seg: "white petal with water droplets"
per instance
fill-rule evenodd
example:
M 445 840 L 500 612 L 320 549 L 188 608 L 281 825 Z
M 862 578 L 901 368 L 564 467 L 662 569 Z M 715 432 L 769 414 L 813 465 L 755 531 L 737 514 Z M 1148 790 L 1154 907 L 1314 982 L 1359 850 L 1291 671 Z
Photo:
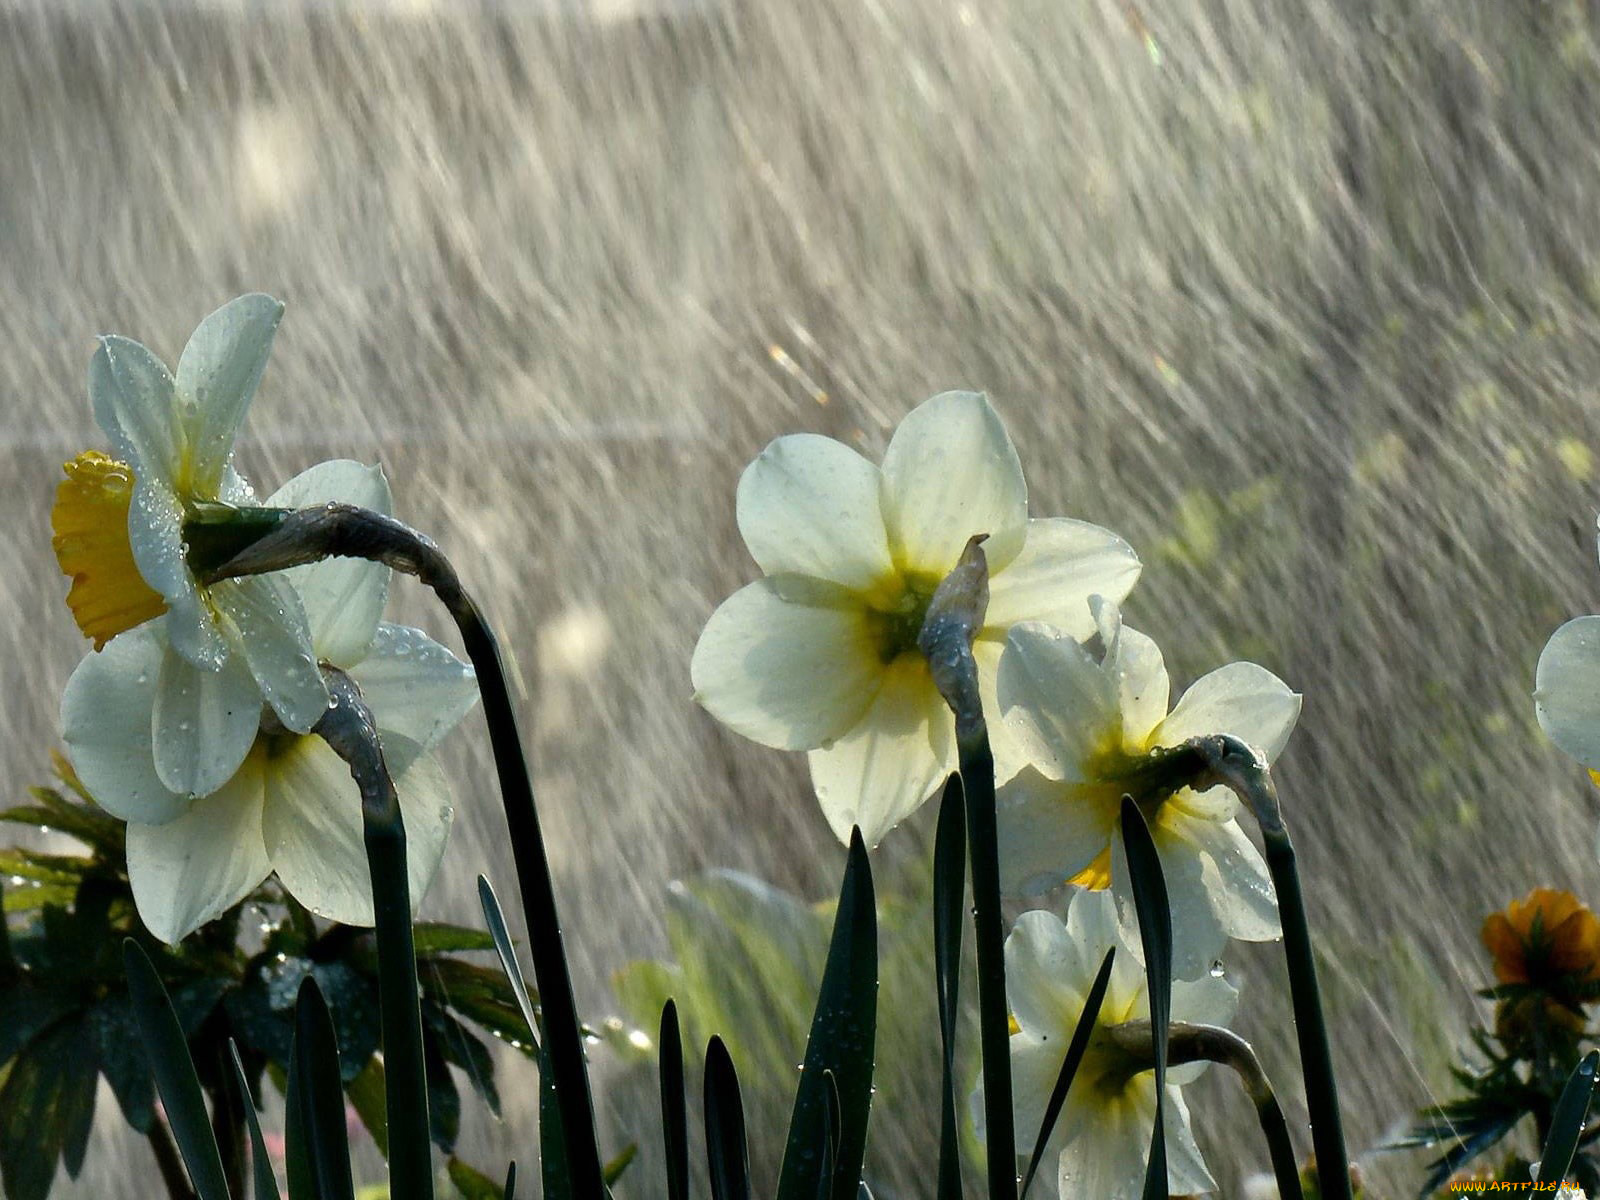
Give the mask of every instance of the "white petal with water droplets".
M 387 744 L 393 734 L 425 750 L 432 748 L 466 716 L 478 699 L 478 687 L 472 667 L 458 659 L 448 649 L 417 629 L 386 623 L 380 624 L 367 656 L 349 670 L 352 679 L 357 683 Z
M 262 840 L 262 752 L 252 753 L 221 790 L 196 800 L 183 815 L 160 825 L 129 824 L 127 831 L 127 858 L 130 882 L 141 918 L 154 935 L 171 945 L 234 905 L 264 880 L 271 869 Z
M 1094 594 L 1120 604 L 1138 580 L 1142 565 L 1133 550 L 1122 538 L 1096 525 L 1064 518 L 1028 520 L 1022 550 L 1001 570 L 991 570 L 990 597 L 985 627 L 1002 630 L 1020 621 L 1043 621 L 1082 641 L 1095 631 L 1088 601 Z
M 153 480 L 136 483 L 129 510 L 128 523 L 130 546 L 139 572 L 149 586 L 163 596 L 169 610 L 164 628 L 171 645 L 198 667 L 216 667 L 227 654 L 227 646 L 188 566 L 183 531 L 184 510 L 180 501 L 166 484 Z
M 116 335 L 103 336 L 89 366 L 88 389 L 95 417 L 118 455 L 132 467 L 137 480 L 171 484 L 184 448 L 183 432 L 177 419 L 173 381 L 165 366 L 142 344 Z
M 1088 762 L 1110 745 L 1120 727 L 1121 717 L 1116 689 L 1101 667 L 1076 640 L 1047 625 L 1025 622 L 1010 629 L 998 672 L 998 704 L 1010 735 L 1026 748 L 1027 756 L 1041 773 L 1055 779 L 1084 779 Z
M 313 654 L 304 609 L 292 585 L 279 575 L 273 574 L 219 581 L 209 589 L 210 598 L 234 625 L 234 654 L 243 658 L 264 699 L 287 728 L 298 733 L 308 733 L 329 706 L 329 694 Z
M 152 715 L 163 648 L 147 624 L 114 637 L 101 652 L 86 655 L 67 683 L 62 699 L 63 736 L 74 770 L 99 805 L 117 818 L 152 824 L 167 822 L 189 809 L 189 797 L 166 788 L 156 771 L 152 740 Z
M 1154 745 L 1176 746 L 1189 738 L 1211 734 L 1231 734 L 1261 753 L 1269 764 L 1275 761 L 1292 733 L 1301 708 L 1301 698 L 1271 672 L 1253 663 L 1236 662 L 1214 670 L 1194 682 L 1153 734 Z
M 175 389 L 188 438 L 190 479 L 197 496 L 216 498 L 236 437 L 266 364 L 284 307 L 279 301 L 259 293 L 236 298 L 207 316 L 193 332 L 178 364 Z
M 884 459 L 882 503 L 891 543 L 900 567 L 941 580 L 956 564 L 972 535 L 988 534 L 983 547 L 991 576 L 1000 574 L 1024 547 L 1027 522 L 1026 487 L 1017 453 L 999 417 L 983 394 L 947 391 L 923 403 L 906 416 L 893 434 Z
M 1536 670 L 1535 687 L 1536 714 L 1542 728 L 1560 749 L 1590 769 L 1600 769 L 1600 616 L 1582 616 L 1564 624 L 1554 632 L 1541 653 Z
M 164 786 L 179 794 L 207 795 L 222 787 L 237 770 L 254 742 L 260 723 L 261 695 L 243 659 L 231 654 L 218 671 L 197 668 L 169 646 L 162 654 L 151 720 L 156 772 Z
M 372 643 L 386 603 L 391 570 L 384 564 L 356 558 L 330 558 L 283 572 L 301 598 L 316 658 L 339 668 L 349 668 L 363 659 Z M 393 503 L 389 486 L 381 468 L 347 460 L 333 460 L 317 464 L 292 478 L 264 502 L 269 507 L 302 508 L 334 501 L 351 504 L 387 515 Z

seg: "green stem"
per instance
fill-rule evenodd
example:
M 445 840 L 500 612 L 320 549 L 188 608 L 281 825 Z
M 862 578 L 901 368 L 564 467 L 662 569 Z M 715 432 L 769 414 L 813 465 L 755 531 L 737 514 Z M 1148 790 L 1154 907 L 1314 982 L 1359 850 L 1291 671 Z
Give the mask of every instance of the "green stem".
M 170 1200 L 195 1200 L 195 1194 L 189 1185 L 187 1173 L 165 1122 L 157 1115 L 153 1119 L 146 1136 Z
M 1010 1017 L 1006 988 L 993 761 L 985 724 L 958 731 L 959 762 L 965 800 L 970 854 L 987 1149 L 988 1200 L 1014 1200 L 1017 1194 L 1016 1156 L 1010 1051 Z
M 1313 945 L 1293 846 L 1268 769 L 1245 743 L 1224 734 L 1190 742 L 1206 755 L 1213 782 L 1230 787 L 1253 813 L 1262 831 L 1268 868 L 1278 900 L 1289 982 L 1321 1194 L 1329 1200 L 1352 1200 L 1348 1158 L 1342 1127 L 1336 1081 L 1316 970 Z
M 431 540 L 394 519 L 350 505 L 330 504 L 294 512 L 270 532 L 210 574 L 217 578 L 270 572 L 332 556 L 366 558 L 414 576 L 432 589 L 455 621 L 475 670 L 491 740 L 524 910 L 566 1151 L 574 1194 L 580 1200 L 603 1200 L 607 1196 L 595 1130 L 592 1096 L 585 1065 L 582 1039 L 549 866 L 530 779 L 497 639 L 445 556 Z
M 314 730 L 346 761 L 361 792 L 364 839 L 372 882 L 379 975 L 380 1025 L 384 1063 L 387 1137 L 390 1187 L 393 1200 L 433 1200 L 428 1095 L 406 855 L 406 836 L 395 786 L 386 764 L 375 724 L 353 681 L 341 672 L 325 668 L 332 704 Z

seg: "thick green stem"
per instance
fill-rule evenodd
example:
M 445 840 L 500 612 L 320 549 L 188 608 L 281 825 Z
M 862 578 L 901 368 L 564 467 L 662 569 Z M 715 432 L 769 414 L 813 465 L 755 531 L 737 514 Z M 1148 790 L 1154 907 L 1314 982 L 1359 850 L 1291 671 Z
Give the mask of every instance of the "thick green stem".
M 1294 850 L 1268 769 L 1248 746 L 1227 734 L 1197 739 L 1190 743 L 1206 755 L 1212 783 L 1230 787 L 1253 813 L 1262 831 L 1268 869 L 1277 895 L 1290 988 L 1321 1193 L 1328 1200 L 1352 1200 L 1347 1152 L 1342 1127 L 1336 1081 L 1316 971 L 1313 945 Z
M 332 703 L 315 730 L 346 761 L 361 792 L 364 834 L 373 891 L 379 973 L 380 1024 L 384 1062 L 390 1186 L 393 1200 L 433 1200 L 428 1095 L 406 856 L 406 836 L 399 803 L 372 717 L 353 681 L 342 672 L 325 670 Z
M 433 589 L 456 623 L 477 676 L 494 755 L 526 919 L 534 968 L 574 1196 L 581 1200 L 603 1200 L 607 1195 L 595 1131 L 592 1096 L 584 1059 L 582 1039 L 543 836 L 497 639 L 444 555 L 431 540 L 393 519 L 350 505 L 330 504 L 296 512 L 213 573 L 216 578 L 265 573 L 330 557 L 363 557 L 415 576 Z

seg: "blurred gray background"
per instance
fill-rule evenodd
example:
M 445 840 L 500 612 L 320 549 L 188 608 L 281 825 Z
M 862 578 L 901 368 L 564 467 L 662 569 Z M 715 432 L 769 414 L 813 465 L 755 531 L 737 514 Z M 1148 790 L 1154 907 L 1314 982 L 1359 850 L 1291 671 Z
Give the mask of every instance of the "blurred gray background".
M 805 429 L 839 437 L 875 457 L 908 407 L 948 387 L 987 390 L 1019 443 L 1036 515 L 1073 514 L 1118 529 L 1147 562 L 1127 618 L 1162 642 L 1178 686 L 1232 657 L 1255 658 L 1305 693 L 1304 716 L 1279 773 L 1319 929 L 1353 1150 L 1364 1151 L 1442 1088 L 1489 971 L 1475 937 L 1483 914 L 1542 883 L 1600 902 L 1596 792 L 1537 732 L 1529 696 L 1537 651 L 1559 622 L 1600 606 L 1594 539 L 1600 326 L 1597 9 L 1581 0 L 1193 0 L 1143 7 L 1130 0 L 594 0 L 584 3 L 0 3 L 0 719 L 0 752 L 13 791 L 46 776 L 60 689 L 82 652 L 49 551 L 48 508 L 62 459 L 98 445 L 83 385 L 95 333 L 120 331 L 174 360 L 197 319 L 239 291 L 270 290 L 289 306 L 240 454 L 247 472 L 268 487 L 324 456 L 383 461 L 402 516 L 436 536 L 477 589 L 512 654 L 585 1013 L 612 1013 L 611 971 L 664 948 L 660 909 L 669 880 L 720 864 L 749 871 L 814 901 L 832 894 L 842 860 L 808 791 L 802 759 L 743 744 L 690 703 L 688 655 L 713 605 L 755 574 L 733 522 L 737 473 L 772 436 Z M 513 879 L 481 725 L 474 719 L 451 746 L 461 820 L 426 913 L 475 923 L 474 873 Z M 929 1063 L 884 1072 L 868 1166 L 883 1195 L 925 1195 L 937 1118 L 921 1088 L 938 1040 L 931 1004 L 912 996 L 885 1019 L 921 1021 Z M 1240 1023 L 1301 1118 L 1279 958 L 1253 949 L 1227 964 L 1246 991 Z M 595 1052 L 607 1146 L 639 1138 L 646 1154 L 619 1196 L 657 1195 L 649 1069 Z M 1266 1162 L 1241 1095 L 1215 1079 L 1192 1102 L 1226 1194 Z M 483 1166 L 534 1155 L 534 1071 L 506 1052 L 507 1121 L 468 1110 L 464 1151 Z M 156 1175 L 103 1092 L 98 1139 L 72 1196 L 146 1197 Z M 912 878 L 930 837 L 927 811 L 881 853 L 885 883 Z M 441 629 L 418 589 L 399 586 L 398 617 Z M 1415 1158 L 1376 1164 L 1399 1191 Z

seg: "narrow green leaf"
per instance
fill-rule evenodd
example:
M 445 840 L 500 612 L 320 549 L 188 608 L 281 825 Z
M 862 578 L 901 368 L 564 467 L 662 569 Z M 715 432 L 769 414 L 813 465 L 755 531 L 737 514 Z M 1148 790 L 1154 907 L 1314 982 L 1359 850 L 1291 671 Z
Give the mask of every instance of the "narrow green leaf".
M 828 1200 L 832 1196 L 837 1175 L 837 1165 L 840 1141 L 841 1105 L 836 1079 L 831 1069 L 824 1073 L 825 1084 L 821 1143 L 818 1149 L 820 1168 L 816 1177 L 816 1200 Z
M 517 1169 L 516 1162 L 512 1161 L 508 1165 L 507 1174 L 503 1192 L 503 1200 L 514 1200 Z
M 1584 1056 L 1567 1081 L 1552 1113 L 1550 1128 L 1540 1161 L 1538 1182 L 1541 1187 L 1557 1184 L 1565 1178 L 1578 1144 L 1594 1090 L 1597 1072 L 1600 1067 L 1600 1050 L 1593 1050 Z
M 354 1195 L 336 1036 L 329 1011 L 314 978 L 309 976 L 301 983 L 296 1008 L 294 1067 L 301 1085 L 302 1119 L 309 1160 L 320 1200 L 354 1200 Z
M 492 950 L 495 946 L 492 938 L 482 930 L 436 922 L 416 922 L 413 927 L 413 938 L 418 958 L 454 953 Z
M 124 940 L 125 966 L 136 1016 L 168 1122 L 199 1200 L 230 1200 L 220 1155 L 211 1127 L 197 1074 L 183 1033 L 163 985 L 147 955 L 132 938 Z
M 446 1155 L 454 1152 L 460 1128 L 461 1102 L 459 1091 L 441 1051 L 438 1038 L 432 1029 L 425 1028 L 423 1034 L 424 1058 L 429 1121 L 429 1137 Z
M 837 1129 L 838 1153 L 833 1165 L 838 1182 L 830 1191 L 837 1200 L 852 1200 L 861 1175 L 872 1098 L 878 977 L 877 932 L 875 898 L 867 852 L 858 830 L 853 831 L 829 950 L 797 1090 L 777 1193 L 779 1200 L 811 1200 L 818 1195 L 830 1074 L 836 1084 L 839 1109 Z
M 730 1055 L 720 1037 L 712 1036 L 706 1052 L 704 1089 L 705 1130 L 712 1200 L 750 1200 L 749 1163 L 741 1095 L 736 1071 Z
M 458 1158 L 451 1157 L 446 1164 L 447 1176 L 463 1200 L 506 1200 L 511 1194 L 509 1187 L 512 1180 L 508 1179 L 508 1188 L 503 1188 L 487 1175 Z
M 251 1150 L 250 1150 L 255 1200 L 280 1200 L 274 1173 L 261 1130 L 254 1100 L 251 1093 L 236 1043 L 230 1037 L 229 1042 L 230 1057 L 234 1070 L 234 1081 L 238 1094 L 241 1108 L 245 1115 Z
M 1049 1099 L 1021 1187 L 1020 1196 L 1024 1198 L 1039 1168 L 1058 1117 L 1078 1068 L 1088 1047 L 1110 981 L 1115 951 L 1113 947 L 1107 950 L 1076 1025 L 1055 1084 Z
M 497 952 L 502 968 L 527 1027 L 527 1038 L 538 1054 L 537 1020 L 496 893 L 486 877 L 481 874 L 478 878 L 479 896 L 493 946 Z
M 667 1200 L 688 1200 L 689 1186 L 688 1132 L 681 1034 L 676 1004 L 669 998 L 662 1009 L 659 1040 L 660 1097 L 663 1121 Z
M 986 1168 L 989 1200 L 1017 1200 L 1016 1149 L 1010 1049 L 1010 1011 L 1005 977 L 1003 916 L 1001 906 L 993 756 L 985 726 L 980 722 L 976 728 L 957 732 L 959 766 L 965 802 L 972 888 L 987 1152 Z
M 609 1187 L 617 1182 L 636 1159 L 638 1152 L 638 1147 L 636 1143 L 629 1143 L 625 1148 L 603 1165 L 602 1173 L 604 1182 Z
M 285 1100 L 285 1170 L 288 1200 L 323 1200 L 317 1185 L 306 1132 L 307 1092 L 307 1073 L 301 1069 L 295 1045 L 299 1035 L 291 1034 L 287 1074 L 284 1089 Z
M 1144 817 L 1131 797 L 1123 796 L 1121 811 L 1121 826 L 1145 959 L 1153 1047 L 1156 1112 L 1143 1195 L 1145 1200 L 1165 1200 L 1169 1193 L 1164 1124 L 1166 1070 L 1170 1016 L 1172 945 L 1171 917 L 1165 881 L 1157 852 Z
M 958 1082 L 956 1070 L 956 1039 L 959 1010 L 959 985 L 964 924 L 965 871 L 965 822 L 964 799 L 959 774 L 952 774 L 946 781 L 939 811 L 933 862 L 933 900 L 935 969 L 942 1049 L 941 1118 L 940 1145 L 936 1191 L 937 1200 L 962 1200 Z
M 569 1144 L 564 1133 L 562 1108 L 559 1102 L 555 1074 L 551 1064 L 549 1046 L 544 1046 L 539 1053 L 540 1075 L 540 1144 L 542 1193 L 541 1200 L 577 1200 L 567 1154 Z
M 346 1097 L 369 1134 L 380 1154 L 387 1160 L 388 1154 L 388 1135 L 386 1115 L 386 1080 L 384 1067 L 380 1058 L 372 1057 L 356 1077 L 345 1085 Z

